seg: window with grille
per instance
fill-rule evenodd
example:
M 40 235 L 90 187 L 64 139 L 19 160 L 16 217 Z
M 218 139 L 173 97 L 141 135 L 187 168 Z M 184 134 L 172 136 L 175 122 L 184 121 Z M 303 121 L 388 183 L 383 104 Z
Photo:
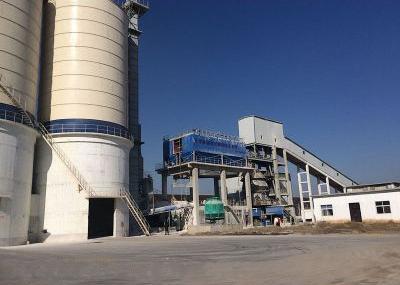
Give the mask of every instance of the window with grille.
M 375 204 L 376 204 L 376 208 L 377 214 L 382 214 L 391 213 L 390 202 L 391 201 L 376 201 Z
M 321 205 L 321 210 L 322 216 L 333 216 L 333 208 L 331 204 L 327 205 Z

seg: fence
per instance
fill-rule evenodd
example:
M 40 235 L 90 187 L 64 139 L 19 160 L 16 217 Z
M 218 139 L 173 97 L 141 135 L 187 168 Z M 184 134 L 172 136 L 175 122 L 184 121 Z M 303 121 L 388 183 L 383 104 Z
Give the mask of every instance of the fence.
M 49 133 L 98 133 L 112 135 L 121 137 L 129 139 L 133 139 L 132 138 L 128 130 L 121 128 L 110 126 L 98 124 L 94 124 L 64 123 L 66 124 L 58 123 L 46 123 L 45 126 Z
M 156 169 L 159 170 L 165 167 L 177 166 L 183 164 L 193 162 L 205 163 L 207 164 L 222 165 L 236 167 L 247 167 L 247 158 L 240 158 L 221 155 L 215 155 L 206 153 L 192 152 L 187 154 L 186 154 L 181 157 L 177 159 L 167 161 L 163 163 L 156 164 Z

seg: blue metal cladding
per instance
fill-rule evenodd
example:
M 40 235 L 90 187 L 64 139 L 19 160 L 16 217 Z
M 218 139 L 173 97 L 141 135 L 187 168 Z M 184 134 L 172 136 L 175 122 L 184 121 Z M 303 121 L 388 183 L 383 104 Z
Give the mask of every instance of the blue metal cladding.
M 121 6 L 127 1 L 125 0 L 113 0 L 114 3 L 120 6 Z
M 180 158 L 184 161 L 187 156 L 190 161 L 193 152 L 203 155 L 211 154 L 210 158 L 216 155 L 221 155 L 225 156 L 230 159 L 241 158 L 246 158 L 247 154 L 247 151 L 244 144 L 239 141 L 230 140 L 214 137 L 208 137 L 196 134 L 189 134 L 180 138 L 181 142 Z M 173 152 L 174 139 L 164 141 L 164 159 L 175 163 L 175 156 Z
M 282 206 L 270 206 L 272 207 L 267 207 L 266 209 L 266 213 L 267 215 L 271 215 L 282 216 L 284 213 L 284 207 Z
M 252 208 L 252 214 L 254 218 L 260 218 L 262 213 L 260 208 Z
M 172 147 L 169 146 L 171 145 L 170 141 L 166 140 L 164 140 L 163 143 L 163 159 L 164 161 L 168 161 L 170 156 L 171 156 L 172 151 Z

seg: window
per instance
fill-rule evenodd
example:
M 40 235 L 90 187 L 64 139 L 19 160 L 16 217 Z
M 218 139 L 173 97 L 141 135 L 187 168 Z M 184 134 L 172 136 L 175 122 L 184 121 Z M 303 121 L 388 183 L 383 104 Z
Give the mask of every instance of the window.
M 377 201 L 375 202 L 376 206 L 377 214 L 382 214 L 391 213 L 390 202 L 391 201 Z
M 321 210 L 322 216 L 333 216 L 333 208 L 331 204 L 327 205 L 321 205 Z

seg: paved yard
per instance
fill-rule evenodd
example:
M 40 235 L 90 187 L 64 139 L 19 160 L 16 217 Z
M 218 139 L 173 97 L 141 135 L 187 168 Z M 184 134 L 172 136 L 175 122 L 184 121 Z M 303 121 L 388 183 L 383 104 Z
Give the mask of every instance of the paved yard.
M 400 284 L 400 235 L 330 235 L 308 236 L 245 236 L 187 237 L 175 236 L 146 238 L 142 237 L 119 239 L 100 239 L 84 243 L 62 244 L 42 244 L 0 249 L 0 284 L 12 285 L 35 284 L 209 284 L 288 284 L 293 285 L 308 284 Z

